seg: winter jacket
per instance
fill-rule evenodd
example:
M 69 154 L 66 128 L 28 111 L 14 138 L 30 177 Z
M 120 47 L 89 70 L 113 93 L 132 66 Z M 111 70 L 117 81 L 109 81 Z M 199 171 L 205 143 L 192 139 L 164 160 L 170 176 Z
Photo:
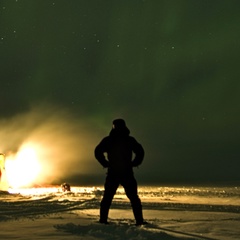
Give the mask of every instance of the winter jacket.
M 123 129 L 112 129 L 109 135 L 103 139 L 95 149 L 95 157 L 104 168 L 108 168 L 108 172 L 115 173 L 129 173 L 133 172 L 132 168 L 138 166 L 142 163 L 144 156 L 144 150 L 142 146 L 136 141 L 134 137 L 130 136 L 130 132 L 127 127 Z

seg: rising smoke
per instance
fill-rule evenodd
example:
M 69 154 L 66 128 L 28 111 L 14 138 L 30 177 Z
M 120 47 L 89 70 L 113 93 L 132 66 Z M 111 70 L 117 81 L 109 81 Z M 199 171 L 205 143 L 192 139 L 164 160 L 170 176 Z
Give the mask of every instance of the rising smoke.
M 93 161 L 93 150 L 98 140 L 91 125 L 87 119 L 81 119 L 77 118 L 67 111 L 53 107 L 40 106 L 24 114 L 19 115 L 9 119 L 1 120 L 0 138 L 1 138 L 0 152 L 4 153 L 6 157 L 6 161 L 15 157 L 22 147 L 27 145 L 33 147 L 37 155 L 38 160 L 41 166 L 40 174 L 36 178 L 34 184 L 46 184 L 56 183 L 74 175 L 78 175 L 86 174 L 89 170 L 91 173 L 91 168 Z M 27 168 L 30 166 L 23 166 Z

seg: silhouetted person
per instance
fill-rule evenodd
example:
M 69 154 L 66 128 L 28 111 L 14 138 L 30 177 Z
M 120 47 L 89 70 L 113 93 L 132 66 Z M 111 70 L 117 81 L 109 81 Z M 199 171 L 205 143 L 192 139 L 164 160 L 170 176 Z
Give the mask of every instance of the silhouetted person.
M 95 150 L 95 157 L 104 168 L 108 168 L 106 180 L 104 185 L 105 189 L 103 197 L 100 206 L 100 223 L 104 223 L 107 224 L 108 215 L 112 200 L 120 184 L 122 185 L 125 190 L 125 192 L 131 203 L 132 208 L 134 216 L 136 221 L 136 225 L 146 224 L 143 219 L 141 200 L 138 196 L 137 185 L 134 175 L 133 171 L 133 167 L 137 167 L 142 163 L 144 156 L 144 149 L 133 137 L 129 135 L 130 133 L 129 129 L 127 128 L 124 119 L 117 119 L 113 121 L 113 126 L 110 132 L 109 136 L 105 137 L 98 145 Z M 106 152 L 106 157 L 104 155 Z

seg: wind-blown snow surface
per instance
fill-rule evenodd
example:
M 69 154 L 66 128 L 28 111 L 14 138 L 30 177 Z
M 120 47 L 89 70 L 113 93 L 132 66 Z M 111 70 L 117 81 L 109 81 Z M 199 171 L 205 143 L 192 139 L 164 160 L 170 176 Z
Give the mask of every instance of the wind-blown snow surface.
M 141 196 L 145 220 L 150 224 L 139 227 L 135 226 L 130 204 L 124 193 L 123 189 L 119 188 L 111 207 L 109 217 L 110 225 L 103 225 L 98 223 L 99 215 L 99 204 L 104 189 L 96 187 L 72 187 L 71 192 L 65 193 L 62 192 L 59 186 L 44 188 L 32 188 L 7 191 L 0 191 L 0 218 L 1 224 L 0 239 L 75 239 L 98 240 L 102 239 L 111 240 L 137 240 L 164 239 L 168 240 L 191 239 L 210 239 L 229 240 L 240 239 L 240 188 L 236 187 L 219 188 L 193 187 L 189 188 L 185 187 L 139 187 L 139 196 Z

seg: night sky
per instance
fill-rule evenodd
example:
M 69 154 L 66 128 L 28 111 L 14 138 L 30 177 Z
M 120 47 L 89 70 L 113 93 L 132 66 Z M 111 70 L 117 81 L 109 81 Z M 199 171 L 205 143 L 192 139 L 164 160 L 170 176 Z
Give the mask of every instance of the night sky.
M 140 184 L 228 184 L 240 182 L 239 168 L 240 164 L 240 112 L 239 108 L 240 98 L 240 56 L 240 0 L 68 0 L 0 0 L 0 118 L 1 128 L 0 132 L 2 151 L 15 151 L 24 141 L 43 129 L 46 137 L 51 133 L 50 141 L 55 143 L 55 151 L 65 151 L 65 158 L 56 164 L 56 170 L 60 165 L 75 170 L 71 174 L 65 171 L 60 178 L 70 182 L 88 184 L 97 183 L 101 185 L 106 173 L 94 158 L 93 150 L 103 137 L 109 134 L 113 119 L 121 117 L 125 119 L 131 133 L 143 146 L 146 153 L 144 161 L 135 174 Z M 45 123 L 54 125 L 56 120 L 56 128 L 43 128 Z M 61 144 L 57 146 L 58 138 L 62 138 Z M 47 144 L 47 148 L 51 151 L 51 144 Z M 52 154 L 53 163 L 57 155 Z M 65 145 L 64 138 L 69 140 Z

